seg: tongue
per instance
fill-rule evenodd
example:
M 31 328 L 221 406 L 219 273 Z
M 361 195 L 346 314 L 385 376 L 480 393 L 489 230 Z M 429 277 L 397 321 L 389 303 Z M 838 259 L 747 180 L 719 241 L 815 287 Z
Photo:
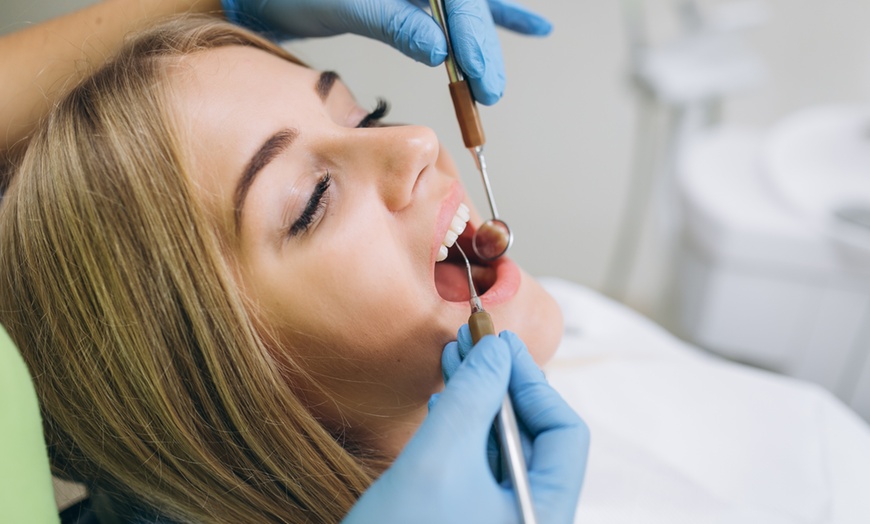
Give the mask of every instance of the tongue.
M 467 273 L 465 268 L 451 263 L 442 262 L 435 265 L 435 285 L 440 296 L 447 301 L 455 302 L 466 301 L 470 298 Z
M 467 271 L 464 265 L 460 265 L 449 262 L 442 262 L 435 265 L 435 283 L 437 291 L 443 299 L 454 302 L 466 301 L 470 299 Z M 496 278 L 496 273 L 494 268 L 472 265 L 472 273 L 477 293 L 481 295 L 494 285 Z

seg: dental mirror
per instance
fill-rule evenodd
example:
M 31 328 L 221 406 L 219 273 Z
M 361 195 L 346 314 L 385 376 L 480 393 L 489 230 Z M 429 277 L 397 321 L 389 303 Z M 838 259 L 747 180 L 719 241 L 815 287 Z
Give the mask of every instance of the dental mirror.
M 472 93 L 463 73 L 455 60 L 447 20 L 445 16 L 447 11 L 444 6 L 444 0 L 430 0 L 432 15 L 443 31 L 447 41 L 447 56 L 444 62 L 447 70 L 451 96 L 464 143 L 472 154 L 483 181 L 488 201 L 493 217 L 484 223 L 475 233 L 472 240 L 473 251 L 482 259 L 489 261 L 499 258 L 509 249 L 513 241 L 513 236 L 507 224 L 499 218 L 487 172 L 483 148 L 485 141 L 483 129 Z
M 497 259 L 503 255 L 509 248 L 513 241 L 513 235 L 506 223 L 498 218 L 486 220 L 475 232 L 472 239 L 472 246 L 476 254 L 481 258 L 488 261 Z
M 499 217 L 489 180 L 482 145 L 471 149 L 476 164 L 481 175 L 492 218 L 484 222 L 475 232 L 472 239 L 472 247 L 477 256 L 484 260 L 490 261 L 501 257 L 511 247 L 513 240 L 513 235 L 508 225 Z

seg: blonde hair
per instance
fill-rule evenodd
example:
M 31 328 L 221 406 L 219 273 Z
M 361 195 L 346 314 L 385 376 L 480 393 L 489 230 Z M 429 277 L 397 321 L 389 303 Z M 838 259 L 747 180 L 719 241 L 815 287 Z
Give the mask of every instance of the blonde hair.
M 181 522 L 328 522 L 340 520 L 375 476 L 365 461 L 338 443 L 295 395 L 286 377 L 305 373 L 289 359 L 275 360 L 256 329 L 221 249 L 220 241 L 194 195 L 181 140 L 167 110 L 167 68 L 175 59 L 210 48 L 234 45 L 255 47 L 298 63 L 282 49 L 251 33 L 217 20 L 184 18 L 165 23 L 132 40 L 116 58 L 66 95 L 33 137 L 5 196 L 0 213 L 0 319 L 10 332 L 33 372 L 44 413 L 46 435 L 55 474 L 85 482 L 122 501 L 128 499 Z

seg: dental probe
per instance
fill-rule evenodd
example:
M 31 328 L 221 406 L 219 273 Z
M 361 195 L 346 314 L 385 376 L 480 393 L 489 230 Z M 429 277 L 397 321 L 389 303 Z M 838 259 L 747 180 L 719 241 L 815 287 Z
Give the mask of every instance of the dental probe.
M 449 79 L 449 89 L 465 146 L 471 151 L 476 165 L 481 175 L 492 218 L 484 222 L 474 234 L 472 241 L 472 246 L 476 254 L 484 260 L 494 260 L 502 256 L 512 245 L 513 235 L 507 224 L 499 217 L 488 175 L 483 149 L 485 138 L 477 107 L 468 84 L 455 59 L 445 14 L 443 0 L 430 0 L 431 13 L 443 30 L 447 44 L 447 55 L 445 63 Z
M 502 451 L 516 496 L 521 517 L 523 524 L 536 524 L 537 520 L 535 516 L 531 491 L 520 434 L 510 395 L 506 394 L 496 421 Z M 483 307 L 473 282 L 470 263 L 464 252 L 458 243 L 453 244 L 458 250 L 465 262 L 468 276 L 471 308 L 472 312 L 468 322 L 474 345 L 486 335 L 496 335 L 491 316 Z

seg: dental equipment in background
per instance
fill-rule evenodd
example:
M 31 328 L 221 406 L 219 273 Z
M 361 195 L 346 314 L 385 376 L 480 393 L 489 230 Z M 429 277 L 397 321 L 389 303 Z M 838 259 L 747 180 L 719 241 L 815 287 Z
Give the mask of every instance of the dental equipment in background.
M 445 63 L 449 79 L 449 88 L 465 146 L 471 151 L 482 178 L 492 218 L 486 221 L 475 231 L 472 241 L 472 246 L 476 254 L 484 260 L 494 260 L 502 256 L 512 245 L 513 235 L 507 224 L 499 218 L 488 176 L 483 149 L 485 138 L 477 108 L 468 84 L 455 59 L 445 13 L 443 0 L 430 0 L 432 15 L 442 28 L 447 42 L 447 55 Z
M 536 524 L 537 520 L 535 516 L 531 491 L 520 434 L 512 402 L 509 393 L 505 395 L 499 414 L 496 418 L 496 424 L 500 440 L 502 455 L 506 464 L 516 496 L 521 518 L 524 524 Z M 470 262 L 457 241 L 454 245 L 461 255 L 465 263 L 467 271 L 472 312 L 468 322 L 474 345 L 486 335 L 496 335 L 491 316 L 483 307 L 473 282 Z
M 679 217 L 675 200 L 675 172 L 694 139 L 719 123 L 723 104 L 732 96 L 761 84 L 766 76 L 766 68 L 758 55 L 746 45 L 742 33 L 763 23 L 768 15 L 768 0 L 734 0 L 715 2 L 696 0 L 674 0 L 670 2 L 676 12 L 679 32 L 670 42 L 656 44 L 651 31 L 655 17 L 650 0 L 621 0 L 627 30 L 630 80 L 636 95 L 636 115 L 635 134 L 629 178 L 619 217 L 618 228 L 602 286 L 604 293 L 619 301 L 631 300 L 631 286 L 637 272 L 646 272 L 645 279 L 659 283 L 659 289 L 650 292 L 654 301 L 666 300 L 669 277 L 656 270 L 675 266 L 672 256 Z M 654 247 L 648 254 L 642 247 L 651 208 L 655 214 Z M 670 308 L 649 304 L 648 308 L 660 311 Z

